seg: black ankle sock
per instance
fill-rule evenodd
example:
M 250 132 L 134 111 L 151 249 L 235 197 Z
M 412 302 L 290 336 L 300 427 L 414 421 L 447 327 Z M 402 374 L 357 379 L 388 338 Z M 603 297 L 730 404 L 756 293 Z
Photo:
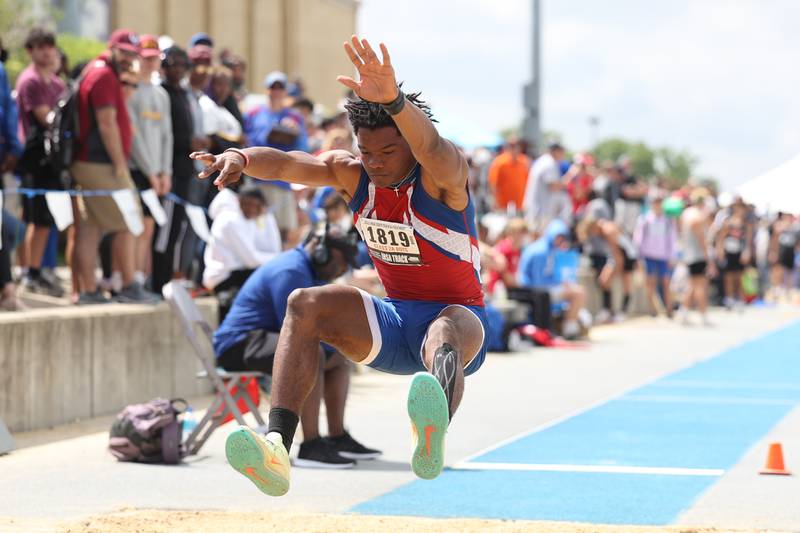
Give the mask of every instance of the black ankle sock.
M 283 443 L 287 451 L 290 451 L 293 440 L 299 421 L 299 416 L 295 413 L 288 409 L 279 408 L 271 408 L 269 412 L 268 432 L 278 432 L 282 437 Z
M 433 359 L 431 372 L 443 388 L 447 400 L 450 420 L 453 418 L 452 399 L 456 382 L 456 374 L 460 359 L 456 350 L 449 343 L 445 343 L 436 350 Z
M 611 308 L 611 292 L 607 290 L 603 290 L 602 293 L 602 305 L 603 309 L 610 310 Z
M 625 294 L 623 297 L 622 305 L 622 309 L 620 310 L 624 313 L 627 313 L 628 308 L 630 300 L 630 294 Z
M 40 269 L 38 268 L 29 267 L 28 270 L 28 274 L 27 274 L 29 279 L 37 279 L 40 277 L 41 273 Z

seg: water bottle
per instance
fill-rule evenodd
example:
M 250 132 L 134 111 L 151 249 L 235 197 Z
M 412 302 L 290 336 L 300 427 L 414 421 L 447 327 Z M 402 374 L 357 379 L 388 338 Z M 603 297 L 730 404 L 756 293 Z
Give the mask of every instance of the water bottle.
M 194 416 L 191 406 L 188 406 L 183 414 L 183 441 L 185 442 L 188 437 L 197 426 L 197 422 Z

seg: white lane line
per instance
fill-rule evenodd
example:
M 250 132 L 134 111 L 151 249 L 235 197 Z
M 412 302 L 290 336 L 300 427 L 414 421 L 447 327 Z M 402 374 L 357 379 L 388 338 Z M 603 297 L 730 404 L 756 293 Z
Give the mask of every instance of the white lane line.
M 461 461 L 450 468 L 454 470 L 531 471 L 566 472 L 599 473 L 664 475 L 681 476 L 694 476 L 719 477 L 725 474 L 725 470 L 721 469 L 688 468 L 666 467 L 657 467 L 598 465 L 551 464 L 501 463 L 473 462 L 465 462 Z
M 769 383 L 741 382 L 709 381 L 694 380 L 660 380 L 650 384 L 650 386 L 659 387 L 709 388 L 710 389 L 742 389 L 765 390 L 800 390 L 800 384 L 794 383 L 779 383 L 781 382 Z
M 673 403 L 719 404 L 742 405 L 786 405 L 791 406 L 800 403 L 800 399 L 770 399 L 754 398 L 732 397 L 717 396 L 711 397 L 702 397 L 671 395 L 629 395 L 618 399 L 621 401 L 640 402 Z

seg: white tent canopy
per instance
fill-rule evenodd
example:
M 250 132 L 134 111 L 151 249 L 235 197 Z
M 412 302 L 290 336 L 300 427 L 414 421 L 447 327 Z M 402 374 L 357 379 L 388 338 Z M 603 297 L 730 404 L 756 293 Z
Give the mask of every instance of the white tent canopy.
M 793 158 L 773 169 L 749 181 L 738 187 L 737 191 L 746 202 L 754 204 L 759 210 L 773 212 L 782 211 L 800 215 L 800 153 Z

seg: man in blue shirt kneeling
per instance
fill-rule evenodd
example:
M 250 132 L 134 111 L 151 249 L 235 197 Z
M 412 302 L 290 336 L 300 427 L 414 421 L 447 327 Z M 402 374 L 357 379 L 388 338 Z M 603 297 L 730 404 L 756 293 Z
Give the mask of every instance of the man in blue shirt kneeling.
M 339 227 L 329 226 L 325 230 L 310 234 L 304 244 L 280 254 L 257 269 L 247 280 L 234 300 L 232 307 L 215 333 L 213 341 L 218 365 L 227 370 L 236 371 L 251 370 L 271 374 L 279 333 L 285 318 L 289 296 L 294 290 L 326 284 L 346 273 L 349 267 L 354 266 L 358 252 L 356 233 L 344 233 Z M 332 468 L 348 468 L 355 465 L 355 459 L 372 459 L 381 455 L 380 451 L 367 448 L 352 438 L 344 428 L 344 411 L 349 383 L 350 365 L 344 357 L 329 346 L 320 344 L 320 371 L 314 388 L 306 401 L 300 414 L 304 438 L 295 462 L 297 466 Z M 326 405 L 329 437 L 321 438 L 318 427 L 319 405 L 323 395 Z

